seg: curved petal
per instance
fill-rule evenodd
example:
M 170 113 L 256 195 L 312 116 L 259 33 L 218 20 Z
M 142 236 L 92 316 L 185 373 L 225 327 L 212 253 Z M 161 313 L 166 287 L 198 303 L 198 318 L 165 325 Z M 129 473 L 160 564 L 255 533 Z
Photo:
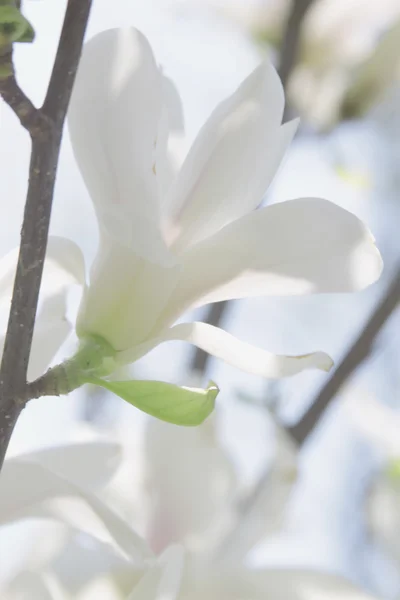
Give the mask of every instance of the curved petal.
M 85 45 L 75 83 L 69 109 L 69 129 L 75 156 L 95 207 L 101 225 L 110 233 L 143 255 L 156 261 L 162 260 L 167 251 L 158 228 L 159 222 L 158 192 L 154 166 L 158 125 L 162 109 L 162 79 L 149 44 L 144 36 L 134 28 L 108 30 L 97 35 Z
M 186 600 L 197 600 L 202 597 L 208 600 L 263 600 L 267 599 L 280 600 L 374 600 L 374 598 L 344 578 L 339 576 L 310 569 L 282 568 L 277 568 L 261 570 L 251 570 L 238 567 L 234 569 L 228 566 L 224 569 L 205 570 L 198 573 L 194 572 L 192 577 L 188 577 L 183 596 Z
M 343 577 L 332 574 L 310 570 L 294 569 L 273 569 L 269 570 L 255 572 L 247 577 L 248 584 L 254 586 L 253 589 L 258 591 L 260 595 L 256 597 L 264 598 L 270 596 L 276 600 L 302 600 L 306 598 L 311 600 L 313 597 L 317 600 L 340 600 L 373 600 L 373 597 L 354 585 L 349 581 Z
M 2 596 L 3 600 L 27 600 L 29 593 L 29 600 L 67 600 L 66 597 L 57 596 L 57 599 L 51 594 L 45 581 L 44 577 L 40 574 L 28 571 L 23 571 L 18 573 L 7 586 L 7 589 L 2 591 Z
M 378 279 L 382 270 L 382 260 L 369 230 L 359 219 L 349 212 L 328 201 L 315 198 L 305 198 L 280 203 L 258 210 L 227 226 L 211 238 L 200 243 L 182 257 L 184 269 L 181 281 L 170 301 L 168 310 L 165 316 L 166 322 L 172 322 L 189 307 L 218 301 L 266 295 L 283 296 L 322 293 L 351 292 L 363 289 Z
M 151 554 L 143 540 L 136 534 L 124 520 L 111 510 L 94 494 L 78 483 L 34 461 L 30 461 L 28 456 L 23 458 L 15 458 L 5 461 L 0 482 L 0 523 L 10 523 L 25 518 L 36 516 L 54 518 L 57 512 L 45 507 L 44 502 L 53 498 L 70 496 L 82 499 L 98 517 L 111 536 L 124 552 L 139 562 L 149 558 Z
M 185 341 L 193 344 L 210 354 L 248 373 L 274 379 L 293 375 L 307 369 L 314 368 L 329 371 L 333 365 L 332 359 L 326 354 L 322 352 L 317 352 L 300 356 L 289 356 L 275 355 L 262 349 L 241 341 L 225 331 L 210 324 L 199 322 L 181 323 L 167 330 L 160 336 L 151 340 L 147 343 L 128 351 L 119 353 L 118 360 L 124 363 L 132 362 L 148 352 L 157 345 L 166 341 Z
M 184 566 L 184 550 L 179 546 L 171 546 L 162 554 L 157 559 L 147 570 L 142 578 L 126 600 L 178 600 Z
M 36 319 L 27 375 L 28 381 L 33 381 L 42 375 L 50 364 L 58 351 L 71 332 L 72 326 L 67 317 L 67 290 L 63 289 L 56 295 L 49 297 L 43 302 L 42 307 Z
M 48 470 L 55 472 L 76 483 L 91 489 L 103 486 L 110 480 L 117 470 L 121 462 L 122 454 L 120 445 L 116 443 L 100 442 L 83 442 L 54 447 L 20 455 L 15 458 L 24 459 L 39 464 Z
M 54 236 L 50 236 L 48 240 L 45 263 L 43 273 L 41 288 L 41 294 L 46 297 L 51 293 L 56 292 L 68 285 L 76 284 L 85 285 L 85 265 L 82 252 L 77 244 L 66 238 Z M 19 248 L 15 248 L 0 259 L 0 303 L 9 304 L 12 294 L 19 252 Z
M 70 286 L 76 284 L 85 285 L 85 267 L 82 252 L 74 242 L 65 238 L 53 236 L 49 238 L 39 299 L 40 307 L 36 320 L 28 371 L 28 380 L 32 380 L 42 375 L 69 334 L 72 328 L 66 316 L 67 312 L 67 294 Z M 19 249 L 15 249 L 0 260 L 0 313 L 5 331 L 11 299 Z M 2 354 L 4 343 L 4 333 L 0 338 L 0 354 Z
M 54 287 L 57 276 L 55 269 L 64 276 L 64 280 L 60 285 L 65 285 L 65 278 L 69 276 L 71 283 L 85 285 L 86 278 L 85 271 L 85 263 L 82 251 L 76 243 L 69 239 L 57 236 L 50 236 L 48 240 L 45 267 L 43 277 L 43 285 L 46 286 L 48 281 Z M 53 269 L 51 274 L 49 270 L 53 265 Z
M 294 134 L 298 124 L 297 119 L 281 127 L 284 99 L 282 86 L 274 67 L 267 61 L 259 66 L 241 85 L 233 95 L 217 107 L 195 141 L 184 164 L 176 182 L 172 187 L 167 200 L 171 216 L 169 237 L 176 252 L 180 252 L 187 247 L 212 234 L 228 223 L 256 208 L 271 181 Z
M 160 551 L 170 544 L 179 542 L 192 551 L 210 547 L 226 530 L 232 518 L 233 500 L 236 489 L 236 481 L 234 467 L 227 453 L 218 443 L 215 433 L 215 420 L 211 417 L 195 428 L 177 427 L 156 419 L 149 420 L 146 433 L 146 468 L 149 496 L 144 500 L 150 507 L 149 536 L 153 550 Z M 166 469 L 167 462 L 174 465 L 173 469 Z
M 293 440 L 286 431 L 275 423 L 274 453 L 265 470 L 261 475 L 255 486 L 245 498 L 240 511 L 241 518 L 237 526 L 233 528 L 225 544 L 226 551 L 225 557 L 229 556 L 229 560 L 239 563 L 244 563 L 247 555 L 255 545 L 282 530 L 289 500 L 297 478 L 297 457 L 298 449 Z
M 178 90 L 172 81 L 163 74 L 163 88 L 165 105 L 164 105 L 159 123 L 155 153 L 155 162 L 154 169 L 156 173 L 160 196 L 162 200 L 160 208 L 163 217 L 166 209 L 164 200 L 173 181 L 175 180 L 179 170 L 179 162 L 178 158 L 171 148 L 171 140 L 176 136 L 182 137 L 184 132 L 183 105 Z

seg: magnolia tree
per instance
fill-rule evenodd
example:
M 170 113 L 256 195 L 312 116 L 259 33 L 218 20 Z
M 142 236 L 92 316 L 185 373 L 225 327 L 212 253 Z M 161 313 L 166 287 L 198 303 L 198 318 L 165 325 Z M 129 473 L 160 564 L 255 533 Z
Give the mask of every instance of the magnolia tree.
M 4 524 L 34 516 L 52 520 L 51 540 L 61 533 L 66 540 L 64 560 L 36 560 L 9 581 L 1 597 L 17 598 L 29 591 L 29 598 L 192 599 L 200 598 L 349 599 L 368 598 L 362 591 L 334 575 L 294 569 L 250 570 L 244 558 L 257 540 L 280 527 L 280 512 L 296 476 L 294 443 L 277 428 L 276 459 L 261 492 L 268 513 L 263 532 L 235 536 L 229 516 L 234 510 L 235 484 L 230 463 L 212 434 L 212 416 L 219 389 L 213 381 L 204 389 L 158 381 L 120 380 L 115 374 L 170 339 L 188 342 L 246 372 L 272 379 L 293 375 L 305 369 L 330 370 L 334 362 L 326 353 L 310 348 L 301 356 L 276 355 L 241 341 L 219 327 L 201 322 L 178 322 L 189 309 L 215 302 L 248 297 L 357 292 L 378 280 L 383 263 L 368 227 L 352 214 L 326 199 L 305 197 L 256 210 L 298 128 L 297 118 L 283 124 L 284 93 L 280 78 L 268 59 L 263 62 L 213 111 L 178 170 L 168 145 L 172 107 L 167 99 L 164 77 L 146 37 L 132 26 L 104 31 L 83 44 L 91 0 L 69 0 L 54 66 L 43 106 L 35 107 L 16 82 L 12 55 L 14 43 L 32 42 L 34 31 L 14 0 L 0 1 L 0 94 L 31 136 L 32 150 L 20 248 L 2 259 L 2 307 L 10 310 L 0 374 L 0 454 L 2 463 L 15 425 L 26 403 L 41 396 L 66 394 L 88 383 L 106 389 L 154 418 L 148 434 L 149 475 L 156 500 L 149 512 L 146 541 L 99 496 L 99 487 L 109 475 L 106 458 L 117 450 L 108 445 L 65 447 L 6 460 L 0 482 L 0 520 Z M 79 246 L 65 238 L 47 236 L 59 153 L 66 116 L 75 157 L 94 206 L 99 234 L 98 252 L 88 272 Z M 80 343 L 69 359 L 45 371 L 72 328 Z M 51 501 L 67 496 L 77 497 L 96 518 L 96 528 L 86 516 Z M 73 285 L 81 286 L 82 298 L 74 323 L 67 321 L 67 294 Z M 173 470 L 166 475 L 160 458 L 174 446 L 176 457 Z M 78 531 L 90 540 L 92 551 L 81 556 L 75 542 Z M 201 436 L 206 434 L 213 450 L 204 469 Z M 195 485 L 185 462 L 199 465 L 202 485 Z M 225 482 L 224 492 L 214 502 L 212 492 L 214 479 Z M 213 538 L 208 546 L 192 543 L 203 536 Z M 177 505 L 181 519 L 175 520 Z

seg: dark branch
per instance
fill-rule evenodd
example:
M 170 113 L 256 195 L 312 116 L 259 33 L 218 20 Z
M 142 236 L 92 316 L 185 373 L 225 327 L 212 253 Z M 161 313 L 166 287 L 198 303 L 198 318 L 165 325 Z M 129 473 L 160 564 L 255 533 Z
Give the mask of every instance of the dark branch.
M 385 295 L 372 314 L 369 320 L 357 339 L 353 344 L 329 380 L 323 387 L 306 412 L 297 424 L 286 429 L 297 443 L 302 445 L 314 428 L 342 386 L 352 375 L 360 364 L 368 357 L 372 350 L 375 341 L 379 333 L 400 302 L 400 268 L 395 275 Z
M 92 0 L 69 0 L 56 56 L 45 100 L 42 109 L 44 114 L 53 120 L 62 129 L 70 99 L 82 48 L 83 40 L 91 7 Z
M 37 110 L 19 89 L 13 77 L 8 83 L 10 87 L 3 96 L 28 130 L 32 139 L 32 150 L 29 173 L 29 183 L 21 235 L 21 243 L 0 373 L 0 467 L 3 461 L 12 431 L 23 405 L 27 386 L 26 379 L 47 243 L 55 181 L 64 122 L 81 51 L 92 0 L 69 0 L 66 11 L 57 54 L 45 102 L 42 109 Z M 40 127 L 29 128 L 31 117 L 38 120 Z
M 18 85 L 13 74 L 6 78 L 7 79 L 0 80 L 0 94 L 4 101 L 6 102 L 16 115 L 25 129 L 27 129 L 32 136 L 37 135 L 40 131 L 44 121 L 44 117 L 39 110 L 35 107 L 27 96 L 23 92 Z

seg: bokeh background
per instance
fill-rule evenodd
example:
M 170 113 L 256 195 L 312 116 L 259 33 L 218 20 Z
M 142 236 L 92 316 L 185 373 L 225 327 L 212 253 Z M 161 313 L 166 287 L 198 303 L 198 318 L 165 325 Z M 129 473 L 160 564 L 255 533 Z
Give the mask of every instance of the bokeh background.
M 62 443 L 92 439 L 116 440 L 123 445 L 123 459 L 107 491 L 115 506 L 158 548 L 181 537 L 193 548 L 219 544 L 227 554 L 239 545 L 243 560 L 252 565 L 301 565 L 340 573 L 382 598 L 400 598 L 400 451 L 400 314 L 394 310 L 377 336 L 367 357 L 357 366 L 299 450 L 297 480 L 289 459 L 279 478 L 294 484 L 286 502 L 271 502 L 271 469 L 276 466 L 277 440 L 290 455 L 290 437 L 283 429 L 296 423 L 317 397 L 330 375 L 309 372 L 274 383 L 241 373 L 176 341 L 162 346 L 133 366 L 134 377 L 166 380 L 188 385 L 214 379 L 221 389 L 214 419 L 197 430 L 185 430 L 153 421 L 121 400 L 88 386 L 64 398 L 46 398 L 30 402 L 17 425 L 9 456 Z M 110 27 L 131 24 L 146 33 L 166 76 L 174 82 L 182 101 L 174 122 L 176 152 L 183 156 L 209 114 L 267 54 L 280 71 L 287 91 L 286 119 L 299 114 L 302 124 L 263 204 L 304 196 L 319 196 L 333 201 L 365 220 L 373 232 L 386 264 L 381 281 L 361 294 L 275 299 L 251 299 L 199 312 L 202 319 L 222 322 L 225 328 L 242 339 L 278 353 L 297 354 L 323 349 L 339 364 L 361 332 L 394 279 L 400 264 L 400 0 L 112 0 L 95 0 L 87 36 Z M 28 138 L 6 106 L 0 106 L 0 154 L 2 218 L 0 222 L 0 253 L 17 245 L 25 193 L 29 154 Z M 89 263 L 96 251 L 97 237 L 93 208 L 74 161 L 67 131 L 63 143 L 51 228 L 53 234 L 68 236 L 81 246 Z M 25 0 L 24 11 L 38 32 L 35 44 L 15 50 L 19 83 L 36 104 L 43 99 L 60 31 L 65 1 Z M 17 566 L 18 543 L 32 539 L 25 524 L 0 535 L 0 578 Z M 76 342 L 69 340 L 57 358 L 67 356 Z M 71 314 L 78 299 L 71 297 Z M 164 535 L 151 535 L 155 528 Z

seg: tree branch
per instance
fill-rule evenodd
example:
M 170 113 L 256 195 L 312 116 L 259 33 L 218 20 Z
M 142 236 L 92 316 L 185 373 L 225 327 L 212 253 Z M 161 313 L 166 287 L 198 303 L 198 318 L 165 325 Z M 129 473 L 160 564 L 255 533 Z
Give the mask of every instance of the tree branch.
M 14 73 L 8 77 L 0 81 L 0 94 L 4 101 L 6 102 L 16 115 L 23 127 L 33 136 L 37 135 L 40 131 L 43 123 L 44 117 L 41 113 L 32 103 L 17 84 Z
M 64 122 L 81 51 L 92 0 L 68 0 L 61 36 L 44 106 L 37 110 L 19 88 L 13 74 L 0 85 L 0 93 L 30 133 L 32 142 L 32 149 L 29 173 L 29 182 L 21 234 L 21 243 L 0 373 L 0 468 L 3 461 L 13 429 L 26 400 L 27 372 L 47 243 L 55 181 Z
M 373 312 L 367 323 L 329 380 L 322 388 L 306 412 L 297 424 L 287 428 L 287 430 L 300 447 L 308 437 L 342 386 L 355 371 L 360 364 L 368 357 L 372 350 L 375 341 L 380 331 L 400 303 L 400 268 L 399 268 L 381 301 Z

